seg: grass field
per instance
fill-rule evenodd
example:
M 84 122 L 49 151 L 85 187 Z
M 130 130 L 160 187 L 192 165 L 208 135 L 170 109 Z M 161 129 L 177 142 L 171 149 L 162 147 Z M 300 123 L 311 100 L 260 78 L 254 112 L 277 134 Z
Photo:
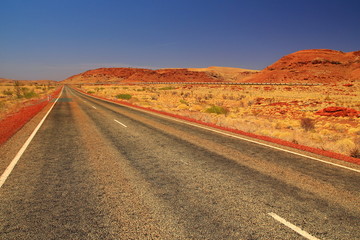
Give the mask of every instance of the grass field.
M 0 120 L 9 114 L 17 111 L 21 108 L 28 105 L 33 104 L 38 100 L 42 99 L 53 92 L 55 90 L 55 86 L 51 85 L 40 85 L 32 84 L 27 85 L 16 83 L 18 84 L 6 84 L 0 85 Z
M 206 122 L 247 132 L 280 139 L 308 146 L 360 158 L 360 118 L 354 117 L 330 117 L 317 115 L 315 111 L 332 106 L 339 106 L 360 110 L 360 84 L 355 83 L 351 85 L 342 84 L 317 86 L 258 86 L 254 85 L 236 86 L 224 86 L 216 85 L 212 86 L 198 85 L 116 85 L 94 86 L 81 86 L 83 91 L 96 95 L 112 99 L 119 99 L 140 106 L 177 114 Z

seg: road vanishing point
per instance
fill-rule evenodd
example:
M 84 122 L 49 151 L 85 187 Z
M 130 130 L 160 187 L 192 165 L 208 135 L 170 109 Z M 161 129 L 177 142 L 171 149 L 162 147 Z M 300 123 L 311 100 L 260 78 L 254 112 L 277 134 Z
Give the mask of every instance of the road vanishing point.
M 0 239 L 73 239 L 242 239 L 247 240 L 268 239 L 360 239 L 360 166 L 290 149 L 270 143 L 264 143 L 228 132 L 117 104 L 91 97 L 65 86 L 58 100 L 35 117 L 7 142 L 0 147 L 0 169 L 1 177 L 0 200 Z

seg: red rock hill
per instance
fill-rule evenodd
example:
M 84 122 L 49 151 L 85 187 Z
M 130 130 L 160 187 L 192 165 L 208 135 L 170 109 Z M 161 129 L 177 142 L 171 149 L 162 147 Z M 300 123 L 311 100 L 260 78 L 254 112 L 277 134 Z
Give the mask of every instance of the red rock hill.
M 213 82 L 224 81 L 224 79 L 218 76 L 214 76 L 206 72 L 202 72 L 190 71 L 186 69 L 163 69 L 155 70 L 136 68 L 101 68 L 97 69 L 91 70 L 69 77 L 62 82 L 66 84 L 81 83 L 108 82 Z
M 248 82 L 271 82 L 287 83 L 291 82 L 308 83 L 332 83 L 342 81 L 360 81 L 360 51 L 346 53 L 339 51 L 323 49 L 314 49 L 312 50 L 304 50 L 293 53 L 283 57 L 279 60 L 266 68 L 259 73 L 246 78 L 241 81 Z

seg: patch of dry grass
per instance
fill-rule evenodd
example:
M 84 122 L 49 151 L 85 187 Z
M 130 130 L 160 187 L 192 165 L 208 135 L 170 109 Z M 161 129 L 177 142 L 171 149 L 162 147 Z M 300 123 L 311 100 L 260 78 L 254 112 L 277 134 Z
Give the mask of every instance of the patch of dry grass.
M 33 104 L 29 101 L 34 100 L 41 99 L 46 96 L 50 94 L 55 90 L 55 86 L 49 85 L 34 85 L 36 84 L 26 85 L 20 84 L 17 86 L 14 84 L 5 84 L 0 86 L 0 119 L 4 118 L 4 117 L 13 112 L 17 111 L 22 107 L 28 104 Z

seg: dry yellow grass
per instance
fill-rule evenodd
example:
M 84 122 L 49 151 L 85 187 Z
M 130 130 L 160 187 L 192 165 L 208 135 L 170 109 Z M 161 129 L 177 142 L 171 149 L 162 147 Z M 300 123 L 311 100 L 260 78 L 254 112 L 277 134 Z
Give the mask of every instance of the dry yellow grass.
M 0 85 L 0 119 L 4 118 L 4 117 L 10 113 L 15 112 L 25 105 L 31 100 L 41 99 L 54 91 L 55 86 L 51 85 L 39 85 L 33 84 L 27 85 L 21 84 L 17 87 L 12 84 L 7 83 L 7 84 Z
M 336 86 L 325 85 L 321 86 L 230 86 L 180 85 L 142 85 L 82 86 L 83 90 L 103 97 L 115 99 L 117 94 L 129 94 L 133 97 L 129 101 L 136 105 L 164 111 L 227 127 L 261 135 L 277 138 L 305 145 L 348 155 L 355 149 L 360 147 L 360 118 L 340 117 L 327 117 L 315 115 L 315 111 L 331 106 L 349 107 L 360 111 L 360 84 L 355 83 L 352 87 L 347 87 L 340 84 Z M 305 131 L 300 122 L 304 118 L 313 119 L 314 125 L 313 130 Z M 213 106 L 221 107 L 227 110 L 227 114 L 209 113 L 208 109 Z

